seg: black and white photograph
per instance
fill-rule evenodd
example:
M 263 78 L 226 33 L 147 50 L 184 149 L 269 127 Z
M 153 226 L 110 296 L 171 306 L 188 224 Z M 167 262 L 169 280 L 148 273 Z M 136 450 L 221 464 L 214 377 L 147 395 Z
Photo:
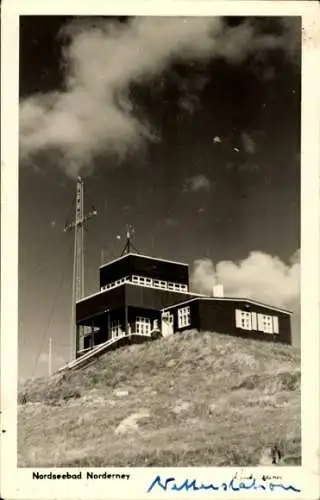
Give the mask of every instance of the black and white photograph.
M 18 256 L 17 467 L 34 471 L 81 468 L 252 467 L 288 468 L 302 466 L 301 344 L 301 253 L 303 249 L 301 234 L 302 67 L 304 35 L 301 15 L 202 15 L 194 11 L 194 15 L 19 15 L 18 194 Z
M 19 459 L 21 466 L 219 466 L 268 464 L 279 458 L 283 464 L 301 464 L 300 407 L 299 247 L 301 22 L 299 18 L 67 17 L 22 17 L 20 23 L 20 201 L 19 378 L 21 382 L 19 425 Z M 273 447 L 281 451 L 274 459 Z

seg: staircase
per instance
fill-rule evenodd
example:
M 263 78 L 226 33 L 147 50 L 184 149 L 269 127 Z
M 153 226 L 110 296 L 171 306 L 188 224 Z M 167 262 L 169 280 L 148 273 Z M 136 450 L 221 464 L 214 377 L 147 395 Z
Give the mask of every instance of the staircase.
M 124 333 L 105 342 L 93 348 L 88 352 L 87 352 L 80 357 L 70 362 L 59 369 L 58 372 L 59 373 L 84 367 L 86 365 L 96 357 L 102 354 L 106 351 L 112 346 L 121 340 L 125 338 L 138 337 L 151 337 L 151 332 L 148 334 L 141 334 L 134 332 L 128 334 Z
M 66 371 L 79 368 L 85 365 L 98 355 L 106 351 L 109 347 L 125 337 L 129 337 L 126 335 L 120 335 L 122 336 L 115 337 L 93 348 L 88 352 L 80 357 L 70 362 L 66 365 L 59 369 L 59 372 Z

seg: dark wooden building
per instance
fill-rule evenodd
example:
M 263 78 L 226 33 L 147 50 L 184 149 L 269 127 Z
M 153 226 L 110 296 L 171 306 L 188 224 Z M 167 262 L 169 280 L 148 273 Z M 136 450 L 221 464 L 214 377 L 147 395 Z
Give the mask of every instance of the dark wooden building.
M 100 267 L 100 291 L 77 302 L 76 308 L 77 337 L 76 342 L 77 356 L 85 351 L 111 339 L 136 334 L 150 338 L 151 332 L 161 332 L 161 311 L 164 307 L 175 304 L 195 296 L 189 292 L 189 278 L 188 265 L 186 264 L 129 253 Z
M 115 343 L 124 338 L 150 339 L 153 334 L 165 336 L 177 332 L 192 328 L 202 331 L 212 331 L 291 344 L 290 313 L 282 309 L 271 307 L 252 300 L 220 297 L 209 297 L 189 292 L 189 273 L 187 264 L 160 259 L 129 253 L 100 267 L 99 271 L 100 281 L 100 291 L 77 302 L 76 307 L 76 358 L 93 349 L 114 339 Z
M 175 333 L 181 331 L 188 329 L 196 329 L 200 331 L 213 331 L 217 333 L 229 334 L 234 336 L 238 336 L 288 344 L 292 344 L 291 333 L 291 327 L 290 312 L 280 308 L 272 307 L 250 299 L 213 297 L 193 297 L 181 303 L 163 308 L 162 313 L 170 326 L 163 327 L 164 333 L 170 334 L 172 329 Z

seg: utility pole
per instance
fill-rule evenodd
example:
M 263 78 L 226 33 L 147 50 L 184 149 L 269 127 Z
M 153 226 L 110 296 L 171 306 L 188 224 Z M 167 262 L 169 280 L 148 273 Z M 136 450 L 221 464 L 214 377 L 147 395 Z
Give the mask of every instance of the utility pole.
M 52 374 L 52 339 L 50 336 L 49 340 L 49 344 L 48 361 L 48 374 L 50 378 Z
M 64 231 L 66 232 L 75 229 L 73 269 L 73 279 L 72 302 L 71 322 L 70 361 L 74 360 L 75 354 L 76 319 L 76 303 L 84 297 L 84 229 L 86 221 L 97 215 L 96 209 L 92 206 L 92 211 L 85 215 L 84 214 L 84 209 L 83 188 L 84 182 L 80 176 L 77 178 L 76 191 L 75 221 L 66 224 Z

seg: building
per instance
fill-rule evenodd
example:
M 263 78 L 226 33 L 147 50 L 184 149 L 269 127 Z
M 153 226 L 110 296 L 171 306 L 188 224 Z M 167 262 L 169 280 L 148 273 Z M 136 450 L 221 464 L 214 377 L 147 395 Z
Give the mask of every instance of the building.
M 237 336 L 276 342 L 291 344 L 291 328 L 290 313 L 282 309 L 266 305 L 250 299 L 213 297 L 193 297 L 183 302 L 166 307 L 162 311 L 163 315 L 167 314 L 167 321 L 170 325 L 170 329 L 167 327 L 164 331 L 169 333 L 182 331 L 188 329 L 196 329 L 200 331 L 212 331 Z
M 187 264 L 160 259 L 133 253 L 128 253 L 101 266 L 99 270 L 100 290 L 76 303 L 76 358 L 87 354 L 93 350 L 98 352 L 105 346 L 115 347 L 124 343 L 144 341 L 160 335 L 165 336 L 191 328 L 201 331 L 208 331 L 283 343 L 291 344 L 291 336 L 290 311 L 266 305 L 253 300 L 223 297 L 222 286 L 215 287 L 214 296 L 210 297 L 190 292 L 189 285 L 189 270 Z

